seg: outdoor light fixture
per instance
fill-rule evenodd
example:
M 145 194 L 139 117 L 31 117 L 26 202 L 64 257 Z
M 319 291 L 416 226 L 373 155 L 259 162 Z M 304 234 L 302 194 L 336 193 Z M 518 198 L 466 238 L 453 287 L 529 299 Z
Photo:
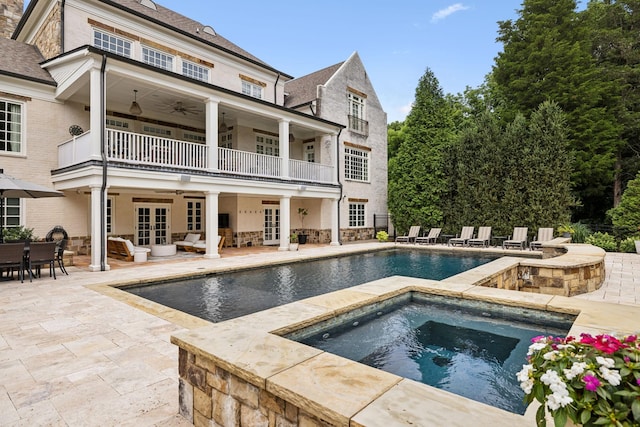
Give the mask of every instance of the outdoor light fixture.
M 293 133 L 289 133 L 289 142 L 293 142 L 295 141 L 295 137 L 294 137 Z
M 224 112 L 222 113 L 223 119 L 222 117 L 222 122 L 219 127 L 219 132 L 223 133 L 228 131 L 228 128 L 225 122 L 224 115 L 225 117 L 225 113 Z
M 142 110 L 140 106 L 137 102 L 137 90 L 134 89 L 134 100 L 131 105 L 129 109 L 129 112 L 133 115 L 137 115 L 135 116 L 142 114 Z

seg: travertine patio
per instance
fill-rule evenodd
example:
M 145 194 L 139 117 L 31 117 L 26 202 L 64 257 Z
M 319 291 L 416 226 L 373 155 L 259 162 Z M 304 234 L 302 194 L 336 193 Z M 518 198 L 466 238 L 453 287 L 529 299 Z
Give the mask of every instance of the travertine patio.
M 231 269 L 255 263 L 277 263 L 330 253 L 337 254 L 380 247 L 377 242 L 336 247 L 309 246 L 298 252 L 279 252 L 275 250 L 232 256 L 228 254 L 217 260 L 196 259 L 174 262 L 129 265 L 106 272 L 91 273 L 78 266 L 69 268 L 70 276 L 59 276 L 55 281 L 46 277 L 22 284 L 18 281 L 0 282 L 0 424 L 9 426 L 56 425 L 66 426 L 145 425 L 173 426 L 190 425 L 178 412 L 178 350 L 170 341 L 170 336 L 204 323 L 190 316 L 164 312 L 152 304 L 138 304 L 137 308 L 119 299 L 94 290 L 101 284 L 198 273 L 210 268 Z M 606 281 L 599 290 L 572 298 L 640 306 L 640 256 L 635 254 L 606 254 Z M 120 290 L 112 290 L 119 298 Z

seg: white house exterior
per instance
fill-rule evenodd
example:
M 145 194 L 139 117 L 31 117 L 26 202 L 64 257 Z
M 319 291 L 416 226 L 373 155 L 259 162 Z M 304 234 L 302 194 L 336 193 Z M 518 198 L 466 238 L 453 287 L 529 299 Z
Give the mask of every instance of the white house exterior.
M 22 10 L 21 0 L 0 0 L 2 32 L 13 36 L 0 39 L 0 165 L 7 174 L 61 190 L 66 198 L 7 201 L 8 224 L 23 224 L 42 237 L 55 225 L 62 225 L 71 237 L 73 250 L 91 252 L 91 270 L 107 270 L 106 238 L 113 235 L 130 238 L 136 245 L 145 246 L 181 239 L 187 232 L 199 232 L 203 237 L 225 234 L 228 246 L 275 245 L 286 251 L 292 231 L 308 234 L 310 242 L 338 244 L 343 240 L 373 238 L 373 214 L 386 214 L 387 173 L 386 118 L 357 53 L 337 66 L 295 80 L 218 35 L 213 28 L 185 17 L 149 0 L 32 0 L 19 22 L 15 13 Z M 206 257 L 218 258 L 216 239 L 207 239 Z M 310 215 L 300 219 L 298 209 L 306 209 Z

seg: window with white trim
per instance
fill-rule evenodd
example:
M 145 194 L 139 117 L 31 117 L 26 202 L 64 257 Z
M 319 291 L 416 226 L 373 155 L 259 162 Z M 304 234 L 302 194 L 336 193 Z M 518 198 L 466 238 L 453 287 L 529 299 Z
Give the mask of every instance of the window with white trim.
M 107 235 L 112 233 L 114 228 L 113 227 L 114 198 L 112 197 L 107 197 L 106 202 L 106 231 Z
M 365 203 L 349 203 L 349 227 L 365 227 Z
M 229 132 L 221 133 L 219 135 L 219 147 L 230 149 L 234 148 L 233 147 L 233 134 L 230 130 Z
M 23 116 L 23 104 L 0 99 L 0 152 L 7 152 L 18 153 L 22 152 L 23 148 L 22 140 L 23 140 L 22 130 Z
M 183 132 L 183 139 L 190 142 L 202 143 L 206 143 L 206 137 L 204 134 L 196 133 Z
M 279 157 L 279 139 L 271 136 L 256 135 L 256 153 Z
M 130 58 L 131 56 L 131 49 L 132 45 L 131 41 L 97 29 L 94 29 L 93 46 L 112 53 Z
M 201 231 L 203 223 L 203 205 L 201 201 L 187 201 L 187 231 Z
M 362 150 L 351 147 L 345 147 L 345 179 L 358 181 L 369 182 L 369 151 Z
M 206 82 L 210 81 L 209 80 L 209 69 L 207 68 L 189 61 L 182 60 L 182 74 L 185 76 L 190 77 L 194 79 Z
M 3 210 L 2 214 L 4 219 L 4 228 L 8 229 L 9 228 L 20 227 L 21 209 L 21 203 L 19 198 L 6 198 L 3 203 Z
M 166 137 L 170 137 L 172 134 L 172 130 L 168 129 L 157 127 L 147 125 L 143 125 L 143 132 L 147 134 L 158 135 L 156 136 Z
M 349 92 L 348 96 L 349 100 L 349 114 L 356 118 L 364 120 L 365 118 L 365 98 L 364 98 L 353 93 Z
M 242 93 L 256 98 L 262 99 L 262 86 L 243 80 L 242 81 Z
M 128 122 L 116 119 L 107 118 L 106 120 L 106 124 L 108 128 L 127 129 L 129 129 L 129 124 Z
M 143 62 L 162 69 L 173 71 L 173 56 L 161 51 L 147 47 L 142 47 L 142 58 Z
M 304 147 L 304 160 L 308 162 L 315 162 L 315 152 L 314 145 L 315 144 L 311 143 L 309 144 L 305 144 Z

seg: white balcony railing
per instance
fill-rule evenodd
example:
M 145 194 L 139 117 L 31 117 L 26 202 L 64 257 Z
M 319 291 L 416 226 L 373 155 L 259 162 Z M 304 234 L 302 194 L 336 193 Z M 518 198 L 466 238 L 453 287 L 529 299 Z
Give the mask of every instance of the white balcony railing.
M 117 161 L 139 165 L 156 165 L 188 170 L 212 170 L 208 165 L 208 146 L 203 144 L 158 137 L 110 129 L 106 129 L 107 158 L 112 161 Z M 218 147 L 218 171 L 241 175 L 282 178 L 282 158 L 249 152 Z M 58 163 L 60 168 L 69 166 L 92 159 L 101 159 L 100 153 L 91 152 L 90 131 L 58 145 Z M 334 182 L 334 168 L 330 166 L 289 159 L 289 179 L 328 183 Z

